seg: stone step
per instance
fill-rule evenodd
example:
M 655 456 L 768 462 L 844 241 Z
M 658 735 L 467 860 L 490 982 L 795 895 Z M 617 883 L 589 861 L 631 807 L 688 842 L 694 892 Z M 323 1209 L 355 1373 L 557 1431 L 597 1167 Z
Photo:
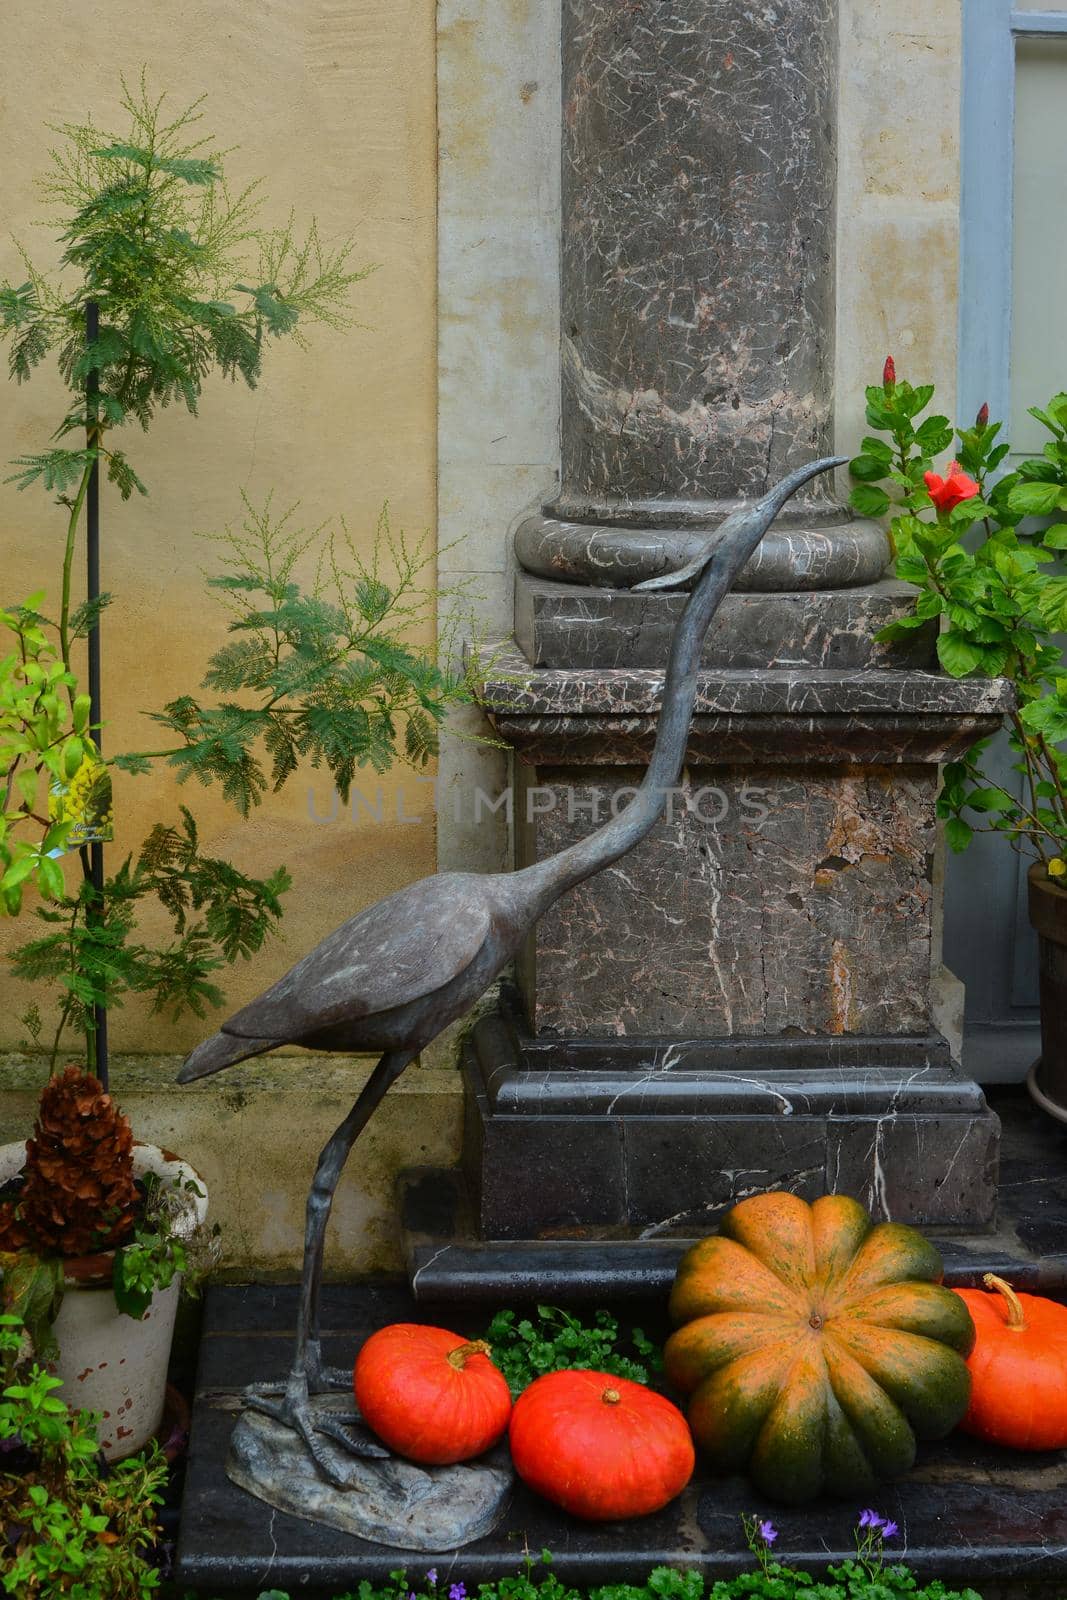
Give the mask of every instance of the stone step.
M 660 1514 L 628 1523 L 582 1524 L 518 1486 L 505 1518 L 491 1534 L 464 1549 L 434 1556 L 378 1545 L 271 1508 L 234 1485 L 225 1474 L 225 1459 L 244 1384 L 283 1377 L 291 1354 L 297 1299 L 296 1287 L 209 1288 L 177 1556 L 176 1584 L 222 1600 L 271 1588 L 322 1600 L 404 1568 L 418 1581 L 431 1565 L 439 1569 L 439 1593 L 461 1580 L 468 1589 L 517 1570 L 526 1551 L 552 1550 L 558 1577 L 569 1583 L 639 1582 L 658 1564 L 700 1570 L 709 1578 L 728 1577 L 753 1566 L 742 1537 L 741 1512 L 771 1518 L 780 1531 L 774 1554 L 791 1565 L 818 1571 L 854 1552 L 853 1531 L 861 1503 L 823 1501 L 792 1511 L 766 1502 L 740 1476 L 714 1481 L 699 1473 L 685 1493 Z M 1054 1597 L 1067 1593 L 1067 1453 L 1011 1455 L 956 1436 L 922 1448 L 913 1472 L 873 1497 L 880 1514 L 898 1522 L 900 1535 L 891 1548 L 925 1580 L 940 1578 L 953 1586 L 971 1585 L 992 1600 L 1026 1581 L 1028 1595 Z M 429 1312 L 396 1285 L 327 1286 L 322 1299 L 326 1359 L 347 1368 L 367 1334 L 391 1320 L 442 1321 L 467 1337 L 485 1331 L 485 1310 L 457 1301 Z
M 484 1240 L 477 1238 L 463 1175 L 455 1169 L 421 1168 L 403 1173 L 399 1185 L 399 1209 L 408 1279 L 414 1298 L 421 1303 L 461 1298 L 499 1305 L 518 1299 L 598 1301 L 666 1296 L 681 1256 L 697 1236 L 690 1226 L 684 1234 L 641 1238 L 614 1236 L 604 1230 L 574 1230 L 572 1236 L 513 1240 Z M 990 1105 L 1002 1119 L 1001 1178 L 996 1231 L 979 1235 L 926 1229 L 944 1256 L 946 1281 L 957 1286 L 979 1285 L 984 1272 L 995 1271 L 1021 1288 L 1048 1293 L 1067 1290 L 1067 1130 L 1040 1113 L 1020 1088 L 990 1091 Z M 710 1212 L 705 1233 L 714 1230 L 715 1214 Z

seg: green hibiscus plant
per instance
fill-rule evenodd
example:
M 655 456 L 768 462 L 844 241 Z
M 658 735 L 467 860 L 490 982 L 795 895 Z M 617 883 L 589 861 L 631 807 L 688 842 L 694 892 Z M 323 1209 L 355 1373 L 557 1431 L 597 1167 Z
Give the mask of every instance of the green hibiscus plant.
M 945 416 L 929 412 L 935 386 L 898 380 L 892 356 L 886 362 L 881 383 L 866 388 L 866 421 L 872 432 L 850 464 L 853 508 L 865 516 L 889 515 L 896 576 L 917 588 L 913 612 L 891 623 L 879 637 L 892 641 L 933 623 L 940 626 L 936 649 L 942 668 L 954 677 L 1008 678 L 1018 701 L 1009 718 L 1010 743 L 1021 780 L 1017 793 L 997 782 L 982 764 L 990 739 L 978 742 L 963 759 L 945 766 L 938 806 L 950 848 L 962 852 L 978 832 L 1002 833 L 1013 847 L 1036 857 L 1052 880 L 1067 879 L 1067 669 L 1058 634 L 1067 629 L 1067 579 L 1059 564 L 1067 543 L 1067 392 L 1029 411 L 1049 435 L 1043 454 L 1002 472 L 1011 447 L 984 404 L 969 427 L 953 427 Z M 945 472 L 936 471 L 935 459 L 954 447 L 954 456 Z

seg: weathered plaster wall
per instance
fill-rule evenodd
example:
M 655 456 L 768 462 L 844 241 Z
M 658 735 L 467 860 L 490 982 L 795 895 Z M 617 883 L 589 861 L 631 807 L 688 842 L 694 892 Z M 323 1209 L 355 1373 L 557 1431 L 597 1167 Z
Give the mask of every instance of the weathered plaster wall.
M 442 585 L 469 584 L 481 628 L 499 635 L 511 628 L 513 570 L 511 531 L 523 513 L 538 506 L 555 488 L 558 468 L 560 0 L 438 0 L 439 238 L 438 520 Z M 453 737 L 445 739 L 440 765 L 438 846 L 440 867 L 498 871 L 508 858 L 507 817 L 480 799 L 500 796 L 508 780 L 504 753 Z M 473 709 L 456 730 L 485 734 L 489 726 Z
M 959 201 L 960 0 L 841 0 L 836 399 L 838 446 L 853 452 L 864 433 L 863 386 L 878 381 L 886 353 L 894 353 L 899 373 L 914 382 L 935 381 L 940 411 L 953 415 L 956 376 Z
M 268 223 L 315 213 L 329 239 L 355 235 L 357 259 L 379 267 L 353 294 L 354 312 L 365 326 L 342 336 L 313 331 L 310 354 L 284 344 L 269 352 L 259 390 L 211 382 L 198 420 L 168 409 L 147 438 L 131 435 L 128 448 L 152 494 L 124 505 L 104 490 L 104 583 L 117 597 L 105 623 L 105 689 L 109 746 L 152 745 L 153 727 L 138 715 L 195 684 L 209 652 L 223 637 L 224 615 L 199 576 L 213 553 L 193 536 L 239 517 L 242 489 L 258 501 L 272 488 L 280 507 L 298 499 L 307 525 L 344 513 L 357 540 L 368 546 L 380 506 L 388 497 L 395 523 L 415 534 L 434 527 L 435 69 L 433 0 L 266 0 L 252 11 L 239 0 L 192 0 L 180 8 L 122 0 L 77 7 L 45 0 L 9 9 L 4 28 L 5 87 L 0 102 L 0 275 L 22 280 L 11 235 L 25 241 L 39 261 L 58 255 L 32 186 L 53 140 L 45 124 L 92 117 L 104 128 L 116 125 L 118 74 L 141 66 L 178 108 L 204 93 L 204 126 L 226 148 L 233 181 L 264 176 Z M 321 775 L 302 776 L 245 822 L 202 788 L 177 791 L 169 774 L 117 781 L 118 850 L 134 848 L 157 818 L 173 819 L 180 797 L 200 818 L 206 844 L 252 870 L 286 862 L 294 877 L 282 938 L 227 982 L 232 1001 L 246 1000 L 358 907 L 434 868 L 433 823 L 423 790 L 403 771 L 382 781 L 385 823 L 316 823 L 309 813 L 309 788 L 319 813 L 329 815 L 329 787 Z M 57 583 L 61 526 L 46 494 L 0 486 L 0 543 L 5 600 Z M 26 387 L 0 382 L 0 459 L 42 446 L 62 412 L 57 380 L 43 373 Z M 113 1019 L 117 1049 L 178 1051 L 204 1034 L 196 1018 L 168 1027 L 133 1004 Z M 0 1042 L 17 1042 L 24 987 L 0 984 Z M 396 821 L 399 789 L 408 815 L 424 815 L 417 825 Z M 5 944 L 30 929 L 0 928 Z M 379 781 L 369 774 L 364 789 L 372 797 Z
M 139 1137 L 185 1154 L 202 1176 L 209 1191 L 211 1220 L 221 1225 L 222 1271 L 237 1278 L 291 1275 L 299 1263 L 303 1241 L 305 1197 L 321 1144 L 344 1116 L 369 1073 L 367 1063 L 337 1058 L 272 1057 L 232 1069 L 218 1078 L 184 1089 L 173 1082 L 181 1057 L 118 1058 L 111 1082 Z M 401 1263 L 393 1191 L 401 1167 L 450 1165 L 459 1146 L 462 1110 L 453 1069 L 410 1068 L 390 1092 L 341 1178 L 331 1219 L 326 1268 L 328 1275 L 396 1270 Z M 36 1065 L 7 1062 L 0 1104 L 0 1143 L 25 1137 L 41 1077 Z

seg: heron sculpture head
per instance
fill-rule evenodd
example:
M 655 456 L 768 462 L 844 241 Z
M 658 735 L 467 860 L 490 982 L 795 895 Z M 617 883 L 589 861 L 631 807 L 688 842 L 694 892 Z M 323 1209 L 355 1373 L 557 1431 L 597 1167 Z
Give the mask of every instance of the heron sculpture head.
M 725 579 L 724 587 L 729 588 L 736 576 L 754 552 L 770 524 L 788 499 L 806 482 L 820 474 L 846 464 L 847 457 L 822 458 L 799 469 L 786 477 L 764 496 L 732 513 L 709 535 L 707 546 L 683 568 L 634 584 L 634 592 L 672 590 L 693 585 L 714 565 Z

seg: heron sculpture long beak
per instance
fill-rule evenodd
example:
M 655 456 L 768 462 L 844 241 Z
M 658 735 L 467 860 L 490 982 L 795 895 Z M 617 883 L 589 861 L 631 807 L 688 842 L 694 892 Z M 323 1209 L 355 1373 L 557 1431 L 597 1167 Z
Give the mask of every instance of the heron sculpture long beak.
M 804 483 L 818 475 L 846 464 L 848 457 L 830 457 L 817 460 L 787 476 L 764 496 L 732 513 L 710 534 L 707 547 L 685 567 L 633 585 L 633 592 L 644 592 L 677 589 L 698 578 L 718 552 L 727 545 L 735 547 L 736 571 L 748 560 L 752 552 L 746 549 L 746 531 L 762 536 L 762 532 L 786 502 Z M 759 543 L 755 537 L 753 547 Z

